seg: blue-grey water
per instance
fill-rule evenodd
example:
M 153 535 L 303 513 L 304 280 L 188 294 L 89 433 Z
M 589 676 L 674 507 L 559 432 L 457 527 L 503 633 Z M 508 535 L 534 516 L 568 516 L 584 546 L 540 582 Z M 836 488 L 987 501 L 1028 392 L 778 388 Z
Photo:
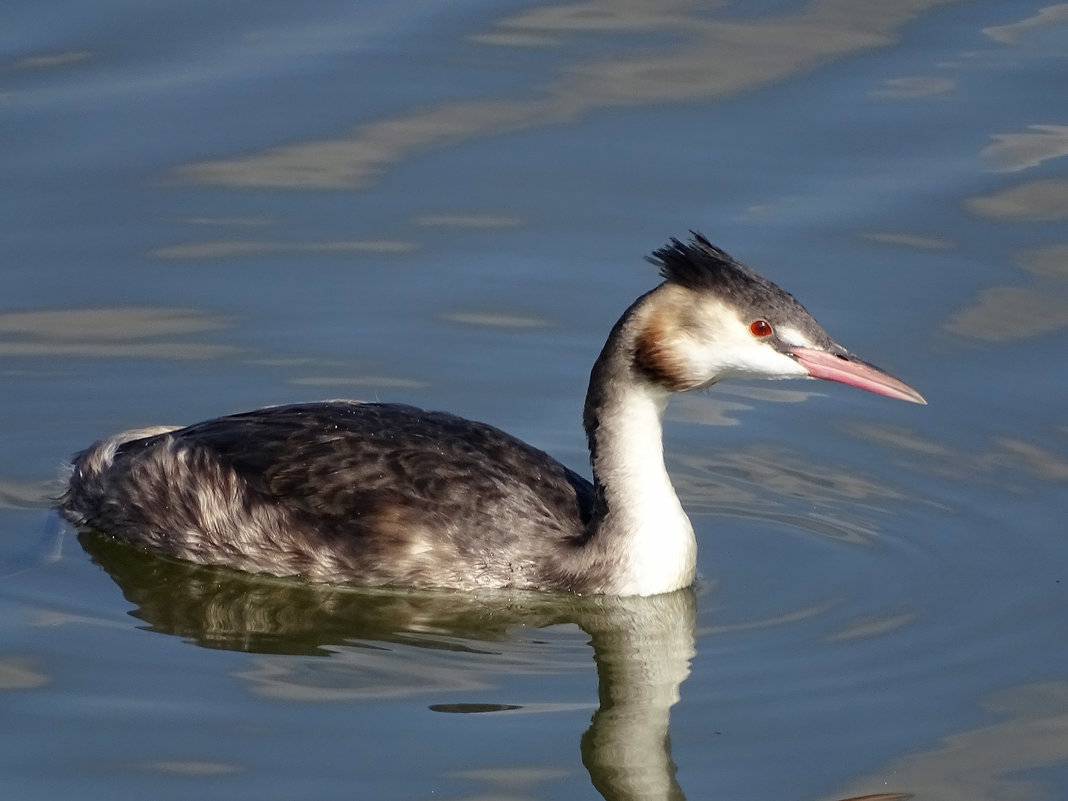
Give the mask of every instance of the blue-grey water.
M 6 4 L 0 42 L 0 794 L 9 799 L 829 799 L 906 794 L 927 801 L 1068 798 L 1068 3 L 1035 0 L 688 2 L 60 2 Z M 931 405 L 922 408 L 823 383 L 726 384 L 672 403 L 665 432 L 669 468 L 697 529 L 701 581 L 695 590 L 651 600 L 459 596 L 314 587 L 175 564 L 66 529 L 49 506 L 63 460 L 101 435 L 139 425 L 187 422 L 273 403 L 334 397 L 398 400 L 495 423 L 583 470 L 587 461 L 579 418 L 588 369 L 618 313 L 657 280 L 643 255 L 694 228 L 793 292 L 841 343 L 919 388 Z

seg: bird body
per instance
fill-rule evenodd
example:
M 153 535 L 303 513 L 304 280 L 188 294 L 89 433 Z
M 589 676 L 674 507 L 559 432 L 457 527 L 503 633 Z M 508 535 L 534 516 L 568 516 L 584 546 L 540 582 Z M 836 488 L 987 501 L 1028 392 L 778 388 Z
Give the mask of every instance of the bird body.
M 489 425 L 404 405 L 339 401 L 270 407 L 178 428 L 141 429 L 113 436 L 78 454 L 59 508 L 76 525 L 97 530 L 180 559 L 315 581 L 418 587 L 552 589 L 623 595 L 652 595 L 690 585 L 696 576 L 696 539 L 664 465 L 661 419 L 671 394 L 736 376 L 773 378 L 822 377 L 914 402 L 924 402 L 914 390 L 859 360 L 837 345 L 791 296 L 696 235 L 690 243 L 674 242 L 653 254 L 666 281 L 634 303 L 617 322 L 593 368 L 583 416 L 594 480 L 588 481 L 539 450 Z

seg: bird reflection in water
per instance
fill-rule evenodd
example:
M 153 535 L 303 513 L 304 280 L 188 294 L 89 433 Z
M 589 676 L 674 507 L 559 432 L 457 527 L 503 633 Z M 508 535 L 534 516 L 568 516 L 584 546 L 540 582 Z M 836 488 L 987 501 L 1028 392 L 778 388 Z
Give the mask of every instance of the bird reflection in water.
M 113 579 L 136 609 L 131 612 L 153 631 L 178 636 L 203 647 L 266 654 L 337 656 L 339 648 L 391 644 L 413 646 L 429 650 L 491 654 L 519 628 L 537 628 L 573 623 L 588 634 L 597 670 L 599 704 L 581 741 L 581 757 L 595 787 L 607 801 L 685 799 L 670 752 L 668 732 L 670 709 L 677 702 L 695 650 L 696 597 L 692 588 L 652 597 L 579 596 L 563 593 L 503 592 L 490 593 L 426 592 L 357 589 L 272 578 L 167 559 L 99 534 L 87 532 L 78 535 L 82 546 Z M 516 709 L 516 704 L 431 704 L 434 711 L 470 713 Z M 410 694 L 435 690 L 423 674 L 412 674 Z M 301 682 L 299 673 L 270 676 L 273 684 Z M 908 796 L 887 794 L 864 797 L 864 801 L 900 801 Z M 398 677 L 388 675 L 389 692 L 398 692 Z M 481 685 L 469 677 L 457 683 L 463 689 Z M 365 697 L 383 698 L 379 687 L 371 687 Z M 391 654 L 390 668 L 399 661 Z

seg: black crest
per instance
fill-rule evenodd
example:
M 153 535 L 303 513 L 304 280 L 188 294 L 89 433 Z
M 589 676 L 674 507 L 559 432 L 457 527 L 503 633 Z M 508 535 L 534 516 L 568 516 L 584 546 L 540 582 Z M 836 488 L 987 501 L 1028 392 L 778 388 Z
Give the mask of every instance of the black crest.
M 739 300 L 765 294 L 769 291 L 781 294 L 781 289 L 710 242 L 700 233 L 691 231 L 692 239 L 687 243 L 673 238 L 668 246 L 656 250 L 648 260 L 659 267 L 660 275 L 669 282 L 697 291 L 710 290 L 727 297 Z
M 686 243 L 674 238 L 670 244 L 654 252 L 648 259 L 660 268 L 660 274 L 667 282 L 700 292 L 711 292 L 735 305 L 743 315 L 754 319 L 761 317 L 775 325 L 788 324 L 807 334 L 812 341 L 830 347 L 835 344 L 822 328 L 793 296 L 712 244 L 700 233 L 692 232 L 692 240 Z

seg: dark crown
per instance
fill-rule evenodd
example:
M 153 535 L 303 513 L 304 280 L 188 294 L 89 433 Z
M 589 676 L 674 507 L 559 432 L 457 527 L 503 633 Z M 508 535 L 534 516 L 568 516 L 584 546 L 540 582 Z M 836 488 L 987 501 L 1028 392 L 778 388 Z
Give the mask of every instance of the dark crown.
M 700 233 L 691 231 L 692 239 L 687 243 L 673 238 L 669 245 L 655 251 L 648 260 L 659 267 L 660 275 L 669 282 L 697 291 L 708 290 L 730 297 L 740 299 L 771 291 L 782 292 L 778 287 L 710 242 Z

